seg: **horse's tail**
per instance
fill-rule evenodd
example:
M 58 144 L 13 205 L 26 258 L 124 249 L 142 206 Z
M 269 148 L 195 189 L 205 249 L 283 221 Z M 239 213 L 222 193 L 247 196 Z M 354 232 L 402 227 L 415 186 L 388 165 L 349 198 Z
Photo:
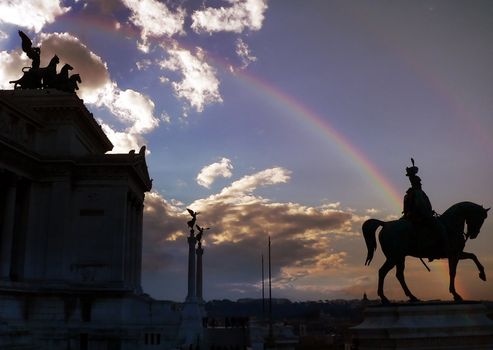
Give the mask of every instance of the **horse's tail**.
M 364 265 L 369 265 L 373 258 L 374 252 L 377 246 L 376 237 L 376 231 L 379 227 L 384 225 L 384 222 L 376 219 L 369 219 L 363 223 L 362 228 L 363 234 L 366 244 L 368 251 L 366 260 Z

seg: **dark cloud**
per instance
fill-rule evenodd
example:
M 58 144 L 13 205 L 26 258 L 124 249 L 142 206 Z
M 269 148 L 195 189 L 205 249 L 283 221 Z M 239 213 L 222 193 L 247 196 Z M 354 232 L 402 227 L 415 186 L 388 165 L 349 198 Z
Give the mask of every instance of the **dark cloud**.
M 273 203 L 265 199 L 251 194 L 258 184 L 265 183 L 272 184 L 277 181 L 266 181 L 265 176 L 256 183 L 255 175 L 248 177 L 248 184 L 240 180 L 222 190 L 220 194 L 196 201 L 189 206 L 200 213 L 197 221 L 199 225 L 212 227 L 204 237 L 204 268 L 207 279 L 204 290 L 215 295 L 240 295 L 258 292 L 261 273 L 261 254 L 264 254 L 266 265 L 268 235 L 272 240 L 272 270 L 275 285 L 283 286 L 315 273 L 320 273 L 343 266 L 346 252 L 334 250 L 331 246 L 330 237 L 350 234 L 352 214 L 338 210 L 303 206 L 296 203 Z M 185 281 L 187 270 L 187 245 L 186 241 L 188 213 L 182 208 L 173 205 L 154 192 L 146 197 L 144 227 L 144 274 L 167 275 L 169 279 L 177 280 L 177 274 L 182 276 L 178 279 Z M 279 173 L 271 172 L 272 178 L 278 178 Z M 242 192 L 242 187 L 248 190 Z
M 106 65 L 101 58 L 92 52 L 77 38 L 67 33 L 54 33 L 50 34 L 41 34 L 42 64 L 48 64 L 49 60 L 56 54 L 60 60 L 59 69 L 67 62 L 75 69 L 70 73 L 78 73 L 81 75 L 83 82 L 81 85 L 81 89 L 89 90 L 98 89 L 109 83 L 110 79 Z
M 185 254 L 187 250 L 185 236 L 186 222 L 187 218 L 185 214 L 177 212 L 177 208 L 169 203 L 156 193 L 151 193 L 146 195 L 144 212 L 144 228 L 143 251 L 143 269 L 152 271 L 162 269 L 173 268 L 174 259 L 175 253 Z

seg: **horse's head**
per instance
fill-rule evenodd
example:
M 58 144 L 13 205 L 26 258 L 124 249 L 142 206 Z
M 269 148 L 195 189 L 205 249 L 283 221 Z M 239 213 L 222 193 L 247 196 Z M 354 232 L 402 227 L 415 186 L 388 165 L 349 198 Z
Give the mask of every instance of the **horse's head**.
M 59 62 L 59 57 L 56 55 L 54 55 L 50 61 L 49 66 L 56 66 Z
M 76 74 L 71 75 L 69 79 L 72 81 L 77 81 L 75 82 L 81 83 L 82 81 L 79 74 L 78 73 Z
M 474 240 L 478 235 L 483 224 L 485 219 L 487 218 L 487 212 L 491 209 L 489 208 L 485 209 L 485 208 L 479 205 L 470 210 L 469 215 L 466 216 L 467 232 L 467 236 Z
M 68 70 L 66 71 L 70 70 L 73 70 L 73 68 L 70 64 L 66 63 L 62 68 L 62 70 Z

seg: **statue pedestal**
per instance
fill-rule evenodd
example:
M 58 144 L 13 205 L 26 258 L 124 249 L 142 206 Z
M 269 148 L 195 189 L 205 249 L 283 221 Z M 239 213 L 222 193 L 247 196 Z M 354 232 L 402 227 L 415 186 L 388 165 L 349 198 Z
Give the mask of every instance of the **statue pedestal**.
M 191 345 L 195 348 L 195 346 L 199 346 L 203 344 L 204 340 L 203 319 L 206 315 L 205 309 L 203 305 L 201 305 L 196 301 L 187 301 L 183 304 L 183 308 L 181 314 L 181 323 L 179 331 L 179 335 L 180 343 L 187 348 Z
M 365 320 L 358 326 L 351 328 L 353 342 L 359 350 L 382 349 L 493 349 L 493 321 L 486 316 L 486 307 L 478 302 L 450 303 L 445 302 L 425 303 L 412 304 L 398 304 L 386 306 L 370 306 L 365 311 Z

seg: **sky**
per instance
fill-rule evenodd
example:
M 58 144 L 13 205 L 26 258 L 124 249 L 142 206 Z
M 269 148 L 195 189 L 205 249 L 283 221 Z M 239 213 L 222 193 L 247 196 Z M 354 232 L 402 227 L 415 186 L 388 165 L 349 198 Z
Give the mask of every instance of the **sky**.
M 371 266 L 364 266 L 366 247 L 361 234 L 361 224 L 370 217 L 391 221 L 401 216 L 403 196 L 409 184 L 404 171 L 414 157 L 425 189 L 436 212 L 442 213 L 454 203 L 467 200 L 489 207 L 493 205 L 493 68 L 493 5 L 492 1 L 422 0 L 409 1 L 277 0 L 204 0 L 12 1 L 0 0 L 0 89 L 12 89 L 8 81 L 19 78 L 21 66 L 30 66 L 30 60 L 21 52 L 18 30 L 23 30 L 41 50 L 41 67 L 56 53 L 60 58 L 59 69 L 68 62 L 83 79 L 78 93 L 115 146 L 112 152 L 121 153 L 147 145 L 147 163 L 154 187 L 144 200 L 143 291 L 158 299 L 184 301 L 187 289 L 187 207 L 199 212 L 197 224 L 211 228 L 204 236 L 204 296 L 206 300 L 261 297 L 261 255 L 266 256 L 268 236 L 272 239 L 273 296 L 298 300 L 322 300 L 338 298 L 376 298 L 377 272 L 384 259 L 379 247 Z M 429 273 L 416 258 L 407 258 L 405 271 L 409 287 L 418 298 L 449 300 L 447 264 L 443 261 L 433 261 Z M 481 281 L 471 260 L 459 263 L 456 290 L 466 299 L 493 299 L 493 283 Z M 478 238 L 467 242 L 466 251 L 476 253 L 488 273 L 493 270 L 493 220 L 488 217 Z M 392 272 L 386 278 L 385 292 L 392 299 L 406 299 Z

